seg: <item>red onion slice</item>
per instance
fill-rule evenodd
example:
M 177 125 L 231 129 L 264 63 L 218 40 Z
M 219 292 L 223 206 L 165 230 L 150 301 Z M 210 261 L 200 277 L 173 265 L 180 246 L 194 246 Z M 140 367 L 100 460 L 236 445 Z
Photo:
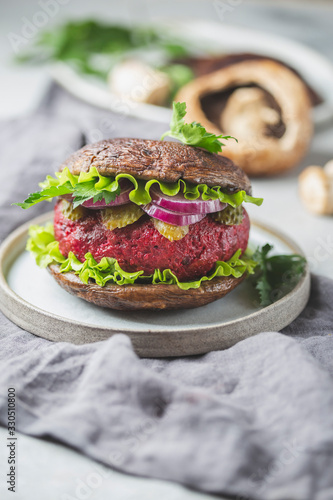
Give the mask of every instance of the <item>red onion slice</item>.
M 192 224 L 198 222 L 204 218 L 207 214 L 187 214 L 171 211 L 154 204 L 155 203 L 151 203 L 142 207 L 142 209 L 150 216 L 157 219 L 172 225 L 183 226 Z
M 158 187 L 153 186 L 150 191 L 150 194 L 154 204 L 171 211 L 186 214 L 204 214 L 216 212 L 223 210 L 228 205 L 225 203 L 221 203 L 219 199 L 213 200 L 202 200 L 201 197 L 196 200 L 187 200 L 181 192 L 174 196 L 164 195 Z

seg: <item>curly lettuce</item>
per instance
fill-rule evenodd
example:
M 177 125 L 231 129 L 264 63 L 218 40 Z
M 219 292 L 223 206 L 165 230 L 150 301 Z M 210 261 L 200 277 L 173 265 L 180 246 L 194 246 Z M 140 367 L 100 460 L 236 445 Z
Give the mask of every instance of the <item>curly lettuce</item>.
M 235 254 L 227 261 L 217 261 L 214 270 L 208 275 L 194 281 L 186 282 L 179 281 L 176 275 L 169 269 L 163 271 L 156 269 L 152 275 L 144 275 L 144 271 L 131 272 L 127 272 L 122 269 L 116 259 L 113 258 L 103 257 L 99 263 L 92 257 L 91 253 L 87 253 L 83 263 L 78 260 L 74 253 L 70 252 L 67 258 L 60 253 L 58 240 L 57 242 L 54 237 L 53 225 L 49 223 L 44 226 L 34 225 L 29 228 L 29 237 L 26 248 L 34 257 L 38 266 L 45 268 L 50 264 L 55 263 L 60 265 L 60 273 L 73 272 L 78 275 L 82 282 L 87 284 L 89 279 L 93 279 L 97 285 L 103 287 L 107 283 L 113 283 L 118 285 L 148 283 L 156 285 L 170 284 L 174 284 L 183 290 L 187 290 L 193 288 L 199 288 L 203 281 L 211 280 L 216 277 L 228 276 L 241 277 L 244 273 L 253 274 L 257 263 L 246 255 L 241 256 L 241 249 L 237 250 Z
M 75 208 L 83 203 L 87 200 L 93 198 L 94 203 L 103 199 L 109 204 L 120 192 L 119 180 L 124 179 L 128 179 L 133 185 L 133 189 L 129 195 L 130 201 L 138 205 L 145 205 L 151 202 L 150 188 L 157 183 L 163 194 L 170 196 L 175 196 L 179 191 L 183 191 L 185 198 L 189 200 L 196 200 L 201 196 L 203 200 L 219 199 L 222 203 L 226 203 L 235 208 L 239 206 L 244 202 L 252 203 L 259 206 L 263 203 L 263 198 L 255 198 L 249 195 L 243 190 L 230 194 L 223 192 L 220 186 L 209 187 L 205 184 L 200 184 L 196 185 L 188 183 L 182 179 L 172 183 L 163 182 L 155 179 L 146 181 L 137 179 L 130 174 L 121 173 L 113 177 L 107 177 L 100 174 L 95 167 L 91 167 L 89 172 L 82 172 L 78 175 L 73 175 L 66 166 L 62 172 L 57 172 L 54 177 L 49 175 L 44 182 L 40 182 L 41 191 L 30 194 L 24 202 L 13 204 L 26 209 L 42 201 L 51 201 L 52 198 L 63 195 L 70 194 L 74 197 L 73 203 Z

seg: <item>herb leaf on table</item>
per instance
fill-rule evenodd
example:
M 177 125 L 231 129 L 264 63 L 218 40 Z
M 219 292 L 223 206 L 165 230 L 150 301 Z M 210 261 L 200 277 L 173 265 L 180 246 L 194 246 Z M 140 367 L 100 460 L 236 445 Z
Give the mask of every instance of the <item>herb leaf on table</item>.
M 257 248 L 252 257 L 253 260 L 257 262 L 257 266 L 255 274 L 251 279 L 254 286 L 258 293 L 261 306 L 265 307 L 280 299 L 292 290 L 297 284 L 304 273 L 306 264 L 306 259 L 302 256 L 297 254 L 285 255 L 276 255 L 270 256 L 268 255 L 274 247 L 270 244 L 266 244 L 261 248 Z

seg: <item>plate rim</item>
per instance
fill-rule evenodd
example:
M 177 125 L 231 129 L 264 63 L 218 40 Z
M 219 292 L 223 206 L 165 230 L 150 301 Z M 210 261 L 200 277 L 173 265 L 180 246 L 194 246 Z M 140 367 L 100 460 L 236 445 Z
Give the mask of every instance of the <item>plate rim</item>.
M 150 333 L 154 335 L 166 333 L 178 335 L 182 333 L 198 332 L 198 326 L 184 327 L 178 327 L 174 329 L 151 330 L 144 326 L 134 330 L 126 327 L 116 328 L 101 326 L 97 326 L 90 323 L 83 323 L 73 319 L 63 317 L 51 312 L 45 310 L 28 302 L 11 289 L 6 278 L 4 266 L 8 251 L 15 242 L 26 238 L 29 226 L 33 224 L 40 224 L 45 223 L 53 218 L 53 212 L 48 212 L 32 219 L 24 223 L 7 236 L 0 246 L 0 308 L 5 315 L 9 317 L 3 309 L 6 297 L 18 304 L 24 309 L 40 314 L 44 317 L 55 321 L 73 325 L 95 332 L 114 333 L 120 333 L 140 335 Z M 275 308 L 280 307 L 289 302 L 290 298 L 294 296 L 303 288 L 308 288 L 308 297 L 310 292 L 310 272 L 308 263 L 307 262 L 305 273 L 294 289 L 286 295 L 274 303 L 258 310 L 244 317 L 221 323 L 217 323 L 209 325 L 203 325 L 199 327 L 200 331 L 204 333 L 215 330 L 217 328 L 227 328 L 231 326 L 235 326 L 245 320 L 253 320 L 263 315 L 263 311 L 268 312 Z M 251 225 L 262 229 L 280 239 L 294 252 L 304 256 L 304 253 L 298 244 L 291 238 L 281 231 L 256 220 L 251 218 Z M 8 265 L 9 269 L 13 263 L 22 252 L 19 249 L 12 257 Z

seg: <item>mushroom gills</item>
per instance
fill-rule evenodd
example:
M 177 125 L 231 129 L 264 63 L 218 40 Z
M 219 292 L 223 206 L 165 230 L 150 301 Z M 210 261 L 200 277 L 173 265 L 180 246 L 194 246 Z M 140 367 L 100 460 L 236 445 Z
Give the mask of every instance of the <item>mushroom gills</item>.
M 283 136 L 286 128 L 282 118 L 280 107 L 272 95 L 257 85 L 254 84 L 232 87 L 219 92 L 210 93 L 202 96 L 200 100 L 202 109 L 209 120 L 216 125 L 219 129 L 226 130 L 231 134 L 239 135 L 238 125 L 246 135 L 254 131 L 251 127 L 245 125 L 251 125 L 250 116 L 256 125 L 255 130 L 258 130 L 258 124 L 260 124 L 260 134 L 265 136 L 272 137 L 279 139 Z

